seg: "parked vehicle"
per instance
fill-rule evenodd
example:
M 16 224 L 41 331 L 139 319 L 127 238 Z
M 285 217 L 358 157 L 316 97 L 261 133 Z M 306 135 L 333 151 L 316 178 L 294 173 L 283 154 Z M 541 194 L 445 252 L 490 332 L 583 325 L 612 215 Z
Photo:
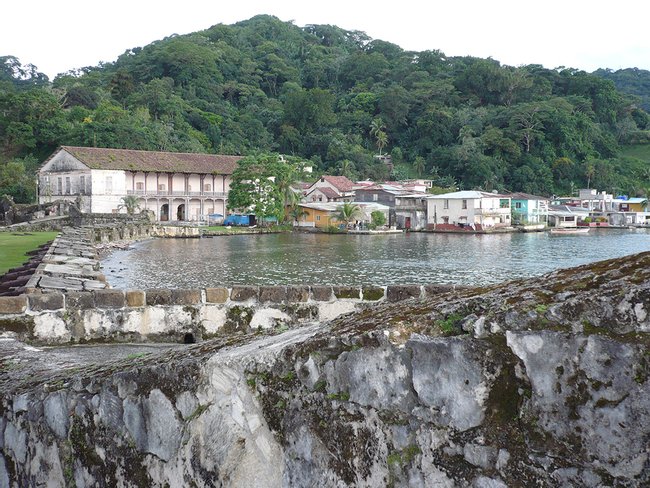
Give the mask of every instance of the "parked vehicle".
M 223 224 L 225 226 L 252 226 L 256 225 L 256 220 L 254 215 L 249 215 L 233 214 L 228 216 L 224 219 Z

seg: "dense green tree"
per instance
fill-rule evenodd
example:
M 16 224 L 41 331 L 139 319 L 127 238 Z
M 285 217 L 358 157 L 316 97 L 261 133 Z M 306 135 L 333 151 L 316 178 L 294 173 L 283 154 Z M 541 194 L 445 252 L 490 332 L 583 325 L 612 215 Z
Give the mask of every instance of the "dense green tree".
M 285 208 L 288 202 L 290 207 L 296 203 L 292 198 L 294 194 L 291 186 L 302 174 L 301 162 L 294 160 L 286 160 L 278 155 L 271 153 L 263 153 L 253 156 L 248 156 L 239 161 L 238 166 L 232 176 L 228 201 L 228 210 L 254 213 L 262 223 L 267 218 L 273 217 L 281 222 L 285 216 Z
M 128 50 L 113 62 L 78 69 L 57 76 L 51 84 L 33 65 L 23 65 L 14 56 L 0 56 L 0 164 L 30 155 L 41 161 L 60 144 L 255 155 L 258 151 L 278 151 L 318 162 L 319 170 L 372 179 L 388 177 L 388 168 L 374 158 L 379 137 L 370 127 L 374 120 L 382 119 L 380 153 L 391 147 L 394 161 L 408 161 L 398 171 L 418 175 L 422 157 L 426 167 L 438 168 L 436 178 L 471 188 L 489 188 L 558 193 L 577 187 L 607 185 L 640 195 L 645 184 L 638 174 L 644 160 L 620 155 L 627 144 L 650 144 L 650 116 L 645 112 L 649 72 L 635 69 L 589 73 L 569 68 L 547 69 L 539 65 L 506 66 L 493 59 L 447 56 L 439 51 L 408 52 L 391 43 L 369 38 L 365 33 L 324 25 L 297 26 L 264 14 L 233 25 L 216 25 L 200 32 L 166 38 L 143 47 Z M 589 163 L 595 168 L 593 173 L 586 171 Z M 30 178 L 34 168 L 24 169 Z
M 26 168 L 25 161 L 15 160 L 0 166 L 0 195 L 8 195 L 12 197 L 15 203 L 33 203 L 36 193 L 36 182 L 34 177 L 30 175 Z

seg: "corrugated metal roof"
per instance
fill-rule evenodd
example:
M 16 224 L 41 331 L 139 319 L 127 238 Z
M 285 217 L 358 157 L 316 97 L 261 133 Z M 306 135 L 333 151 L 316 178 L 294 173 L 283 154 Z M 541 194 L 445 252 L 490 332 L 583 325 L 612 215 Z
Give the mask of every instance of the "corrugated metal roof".
M 521 192 L 516 192 L 518 193 L 507 194 L 511 199 L 516 200 L 533 200 L 550 201 L 550 199 L 546 197 L 538 196 Z
M 307 203 L 299 203 L 298 206 L 327 212 L 334 211 L 338 211 L 342 207 L 343 203 L 339 202 L 309 202 Z M 382 204 L 371 202 L 351 202 L 352 205 L 356 205 L 365 210 L 375 210 L 388 211 L 390 207 Z
M 463 191 L 460 191 L 436 195 L 431 195 L 427 198 L 434 199 L 468 199 L 491 198 L 510 198 L 510 195 L 505 195 L 493 193 L 479 191 L 473 190 L 467 190 Z

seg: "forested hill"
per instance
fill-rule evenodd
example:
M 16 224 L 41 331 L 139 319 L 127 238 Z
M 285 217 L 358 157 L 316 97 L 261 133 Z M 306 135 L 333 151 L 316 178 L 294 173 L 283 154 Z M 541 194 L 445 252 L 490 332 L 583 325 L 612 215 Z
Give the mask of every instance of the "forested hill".
M 650 126 L 649 115 L 605 78 L 572 69 L 553 70 L 537 65 L 510 67 L 491 59 L 446 56 L 439 51 L 407 52 L 396 45 L 329 25 L 309 25 L 302 28 L 270 16 L 259 16 L 233 25 L 217 25 L 197 33 L 171 37 L 126 52 L 114 62 L 60 75 L 51 83 L 31 65 L 24 66 L 10 55 L 0 59 L 0 160 L 15 180 L 23 162 L 29 172 L 58 145 L 70 145 L 245 154 L 260 150 L 293 154 L 313 160 L 319 170 L 356 177 L 378 178 L 422 175 L 437 178 L 442 186 L 523 191 L 542 194 L 565 193 L 584 185 L 633 194 L 643 193 L 650 183 L 642 160 L 619 157 L 622 143 L 646 141 Z M 375 157 L 378 152 L 390 153 L 397 164 L 393 176 Z M 0 173 L 0 194 L 4 183 Z
M 614 71 L 606 69 L 600 69 L 594 72 L 594 74 L 613 81 L 618 90 L 624 93 L 632 95 L 638 98 L 639 106 L 647 112 L 650 112 L 650 71 L 636 68 L 627 68 Z

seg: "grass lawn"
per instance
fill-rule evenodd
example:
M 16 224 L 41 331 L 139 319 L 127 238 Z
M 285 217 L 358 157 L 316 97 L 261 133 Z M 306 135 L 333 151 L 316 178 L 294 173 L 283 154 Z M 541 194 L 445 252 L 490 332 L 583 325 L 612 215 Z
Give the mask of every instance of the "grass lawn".
M 14 233 L 4 232 L 0 232 L 0 275 L 4 274 L 7 270 L 19 266 L 28 260 L 26 253 L 39 247 L 40 245 L 52 240 L 58 235 L 58 232 L 26 232 L 22 233 L 18 232 Z

